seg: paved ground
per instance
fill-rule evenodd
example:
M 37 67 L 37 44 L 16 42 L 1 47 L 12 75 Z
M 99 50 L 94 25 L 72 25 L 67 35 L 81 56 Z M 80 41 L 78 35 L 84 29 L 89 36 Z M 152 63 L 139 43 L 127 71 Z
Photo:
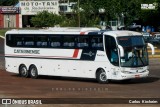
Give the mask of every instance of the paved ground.
M 68 78 L 56 77 L 41 76 L 39 79 L 23 78 L 15 74 L 6 72 L 4 69 L 4 58 L 0 56 L 0 97 L 3 98 L 160 98 L 160 66 L 159 68 L 160 63 L 160 59 L 158 59 L 154 58 L 150 59 L 150 74 L 148 78 L 133 80 L 129 83 L 125 83 L 114 81 L 112 81 L 108 84 L 98 84 L 95 80 L 89 79 Z M 71 105 L 69 104 L 65 105 L 59 104 L 61 105 L 48 105 L 51 106 L 56 106 L 63 107 L 63 106 L 67 107 L 71 106 L 80 107 L 84 106 L 86 107 L 91 105 Z M 3 55 L 3 39 L 0 39 L 0 54 Z M 152 106 L 156 106 L 158 107 L 158 105 L 140 105 L 136 104 L 135 106 L 148 106 L 146 107 Z M 5 107 L 5 105 L 0 105 L 0 107 Z M 105 107 L 107 105 L 101 105 L 101 107 Z M 98 105 L 93 105 L 93 107 L 100 106 Z M 24 107 L 28 107 L 26 105 L 20 106 Z M 120 105 L 124 107 L 126 106 L 129 107 L 126 105 Z M 117 105 L 109 105 L 113 107 Z M 134 105 L 130 105 L 131 107 Z M 48 106 L 47 104 L 46 107 Z

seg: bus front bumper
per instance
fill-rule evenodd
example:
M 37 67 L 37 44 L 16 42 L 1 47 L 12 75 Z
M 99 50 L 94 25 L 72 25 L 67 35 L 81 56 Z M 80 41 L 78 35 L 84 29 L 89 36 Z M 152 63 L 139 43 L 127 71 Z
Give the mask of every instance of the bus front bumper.
M 126 73 L 128 72 L 125 73 L 121 72 L 120 76 L 121 74 L 120 79 L 121 80 L 130 79 L 141 78 L 148 77 L 149 73 L 149 70 L 145 70 L 145 71 L 138 73 L 128 73 L 130 72 Z

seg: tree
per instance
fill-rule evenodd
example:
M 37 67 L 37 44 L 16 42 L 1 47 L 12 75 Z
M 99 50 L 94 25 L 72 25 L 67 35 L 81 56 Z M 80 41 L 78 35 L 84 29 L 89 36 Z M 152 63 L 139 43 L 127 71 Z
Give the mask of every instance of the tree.
M 159 23 L 160 16 L 159 11 L 160 13 L 160 0 L 154 0 L 155 1 L 154 3 L 153 0 L 152 1 L 152 2 L 149 2 L 148 0 L 148 3 L 152 3 L 150 4 L 155 3 L 157 4 L 156 9 L 152 10 L 141 10 L 141 14 L 140 17 L 142 20 L 145 26 L 146 25 L 152 25 L 157 27 L 160 26 L 160 21 Z
M 9 6 L 14 5 L 20 1 L 18 0 L 0 0 L 0 6 Z
M 84 4 L 83 2 L 80 6 L 81 10 L 80 9 L 80 14 L 81 26 L 89 27 L 97 25 L 99 21 L 99 16 L 98 18 L 99 14 L 98 16 L 98 10 L 94 8 L 93 2 L 90 2 L 90 0 L 86 0 Z
M 52 27 L 56 25 L 60 25 L 62 22 L 63 24 L 66 19 L 64 16 L 62 16 L 48 12 L 49 11 L 41 11 L 43 12 L 39 12 L 36 16 L 31 19 L 31 23 L 36 27 Z

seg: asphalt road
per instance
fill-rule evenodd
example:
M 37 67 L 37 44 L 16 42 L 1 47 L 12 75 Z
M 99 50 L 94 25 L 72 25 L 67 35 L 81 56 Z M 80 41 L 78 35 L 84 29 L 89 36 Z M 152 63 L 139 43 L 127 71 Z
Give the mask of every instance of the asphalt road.
M 91 79 L 69 78 L 60 77 L 46 76 L 42 76 L 38 79 L 24 78 L 20 77 L 16 74 L 10 73 L 5 71 L 4 66 L 4 56 L 3 58 L 4 51 L 3 44 L 4 40 L 0 38 L 0 55 L 1 53 L 0 62 L 0 97 L 3 98 L 10 98 L 8 97 L 15 98 L 160 98 L 160 66 L 159 68 L 160 63 L 160 59 L 156 59 L 154 58 L 150 59 L 150 73 L 149 77 L 130 81 L 130 83 L 124 83 L 117 81 L 112 81 L 108 84 L 101 84 L 97 83 L 97 81 Z

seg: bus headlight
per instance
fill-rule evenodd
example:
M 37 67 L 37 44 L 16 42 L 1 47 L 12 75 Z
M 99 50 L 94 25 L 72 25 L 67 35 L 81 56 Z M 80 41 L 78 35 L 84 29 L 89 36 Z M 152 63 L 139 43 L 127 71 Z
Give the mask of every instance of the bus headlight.
M 127 74 L 134 74 L 134 72 L 126 71 L 121 71 L 122 73 Z
M 123 73 L 128 74 L 130 72 L 128 71 L 120 71 Z

